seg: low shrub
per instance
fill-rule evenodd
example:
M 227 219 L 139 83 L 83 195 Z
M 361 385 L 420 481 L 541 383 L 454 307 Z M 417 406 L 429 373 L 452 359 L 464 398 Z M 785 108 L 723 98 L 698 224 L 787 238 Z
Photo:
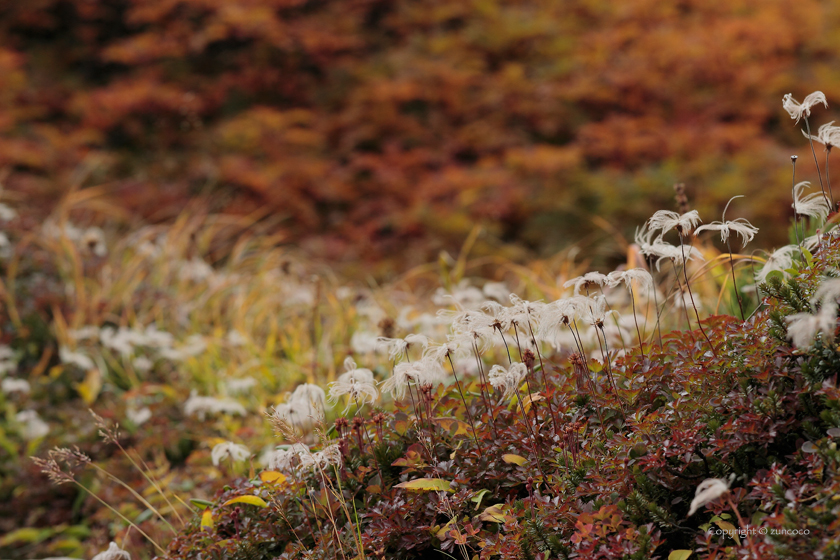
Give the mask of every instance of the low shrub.
M 462 386 L 464 400 L 451 374 L 448 383 L 416 384 L 417 395 L 397 401 L 393 410 L 361 407 L 320 435 L 322 451 L 281 452 L 287 460 L 278 468 L 233 481 L 168 547 L 166 558 L 489 558 L 687 558 L 689 551 L 701 558 L 831 558 L 840 556 L 840 451 L 840 391 L 837 386 L 840 358 L 836 342 L 836 294 L 817 293 L 820 286 L 829 286 L 840 256 L 840 244 L 831 236 L 813 255 L 805 250 L 788 271 L 771 273 L 761 288 L 761 308 L 745 321 L 720 315 L 703 320 L 703 330 L 675 331 L 605 363 L 577 354 L 539 355 L 511 344 L 509 351 L 525 365 L 526 376 L 504 395 L 479 379 Z M 797 313 L 810 312 L 816 293 L 832 316 L 831 329 L 813 332 L 808 346 L 792 347 L 788 330 L 796 328 Z M 701 481 L 716 478 L 724 493 L 707 504 L 695 492 Z

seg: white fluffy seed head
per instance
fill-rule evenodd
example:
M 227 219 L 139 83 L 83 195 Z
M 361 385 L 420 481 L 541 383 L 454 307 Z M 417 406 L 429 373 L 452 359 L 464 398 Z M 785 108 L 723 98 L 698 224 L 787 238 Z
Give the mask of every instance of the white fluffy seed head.
M 607 283 L 608 287 L 615 287 L 624 282 L 628 290 L 632 290 L 634 282 L 642 292 L 647 292 L 653 289 L 653 279 L 650 273 L 646 270 L 642 268 L 635 268 L 623 271 L 615 271 L 608 274 Z
M 514 362 L 507 369 L 499 365 L 494 365 L 489 372 L 488 378 L 492 386 L 498 390 L 502 390 L 504 394 L 504 398 L 508 398 L 515 394 L 527 375 L 528 373 L 527 367 L 522 362 Z
M 819 127 L 817 135 L 810 135 L 803 129 L 802 133 L 805 137 L 818 142 L 824 145 L 826 151 L 830 151 L 834 147 L 840 146 L 840 127 L 832 125 L 836 121 L 831 121 L 831 122 L 824 124 Z
M 700 483 L 696 489 L 695 498 L 692 500 L 688 516 L 692 515 L 700 508 L 729 492 L 729 482 L 722 479 L 712 478 L 714 479 L 707 479 Z
M 828 107 L 826 98 L 823 92 L 819 91 L 815 91 L 807 96 L 801 104 L 795 100 L 790 93 L 786 94 L 783 98 L 783 107 L 788 113 L 793 120 L 794 118 L 797 124 L 802 117 L 810 117 L 810 109 L 821 102 L 826 108 Z
M 695 210 L 681 214 L 672 211 L 664 210 L 659 210 L 649 219 L 648 223 L 651 231 L 660 230 L 660 237 L 673 229 L 678 229 L 684 235 L 689 234 L 701 221 L 699 213 Z
M 222 460 L 229 457 L 232 463 L 246 460 L 250 456 L 250 452 L 248 448 L 242 445 L 228 441 L 218 444 L 213 447 L 211 454 L 212 461 L 214 466 L 219 466 Z
M 802 196 L 804 189 L 811 186 L 809 181 L 803 181 L 794 186 L 793 193 L 793 201 L 792 206 L 796 214 L 801 215 L 806 215 L 824 221 L 830 212 L 830 206 L 822 192 L 816 192 L 806 196 Z

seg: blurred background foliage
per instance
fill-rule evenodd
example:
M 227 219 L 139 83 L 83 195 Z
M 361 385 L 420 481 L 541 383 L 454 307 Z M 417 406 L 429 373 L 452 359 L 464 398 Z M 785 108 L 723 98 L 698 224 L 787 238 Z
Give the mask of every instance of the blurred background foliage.
M 210 464 L 210 449 L 218 437 L 246 442 L 256 453 L 273 439 L 261 414 L 297 382 L 331 380 L 353 347 L 352 333 L 394 335 L 384 329 L 405 310 L 414 313 L 398 337 L 422 323 L 435 287 L 457 292 L 472 275 L 505 282 L 507 289 L 531 299 L 559 298 L 564 281 L 593 268 L 635 262 L 625 243 L 654 210 L 674 207 L 672 184 L 686 183 L 691 203 L 707 222 L 718 219 L 728 197 L 741 193 L 726 216 L 746 218 L 763 229 L 751 249 L 787 243 L 790 208 L 790 154 L 799 153 L 798 179 L 817 180 L 806 142 L 781 106 L 782 95 L 823 90 L 832 106 L 815 109 L 812 128 L 831 120 L 840 99 L 840 4 L 824 0 L 693 0 L 680 2 L 580 0 L 21 0 L 0 2 L 0 196 L 7 218 L 0 217 L 0 343 L 7 346 L 7 377 L 28 380 L 31 390 L 0 394 L 0 532 L 0 556 L 26 558 L 38 552 L 90 556 L 124 528 L 96 502 L 70 487 L 49 485 L 28 458 L 54 445 L 77 445 L 138 489 L 146 484 L 112 445 L 100 441 L 85 409 L 90 406 L 125 427 L 126 444 L 147 461 L 168 491 L 207 498 L 233 474 Z M 70 335 L 82 329 L 144 329 L 165 328 L 179 348 L 200 334 L 206 351 L 173 362 L 144 347 L 131 355 Z M 227 380 L 253 376 L 258 390 L 239 398 L 252 415 L 203 421 L 181 410 L 190 394 L 232 396 Z M 716 238 L 701 243 L 709 259 L 708 290 L 697 288 L 709 312 L 736 308 L 725 298 L 727 274 L 713 248 Z M 155 524 L 123 489 L 91 476 L 85 482 L 136 523 Z M 51 430 L 25 436 L 20 412 L 37 412 Z M 61 348 L 100 357 L 93 368 L 60 357 Z M 145 423 L 123 420 L 146 406 L 152 415 Z M 155 363 L 144 374 L 129 359 L 145 356 Z M 369 275 L 365 290 L 344 281 Z
M 205 199 L 209 211 L 245 215 L 260 210 L 283 238 L 315 256 L 380 276 L 435 258 L 440 250 L 456 251 L 476 223 L 485 227 L 473 254 L 501 254 L 516 260 L 548 255 L 576 241 L 605 256 L 620 252 L 616 244 L 655 209 L 672 206 L 671 184 L 685 181 L 693 203 L 708 222 L 716 218 L 730 195 L 749 196 L 732 210 L 764 228 L 759 244 L 767 246 L 786 242 L 785 228 L 766 227 L 789 220 L 790 153 L 809 156 L 798 130 L 781 108 L 782 95 L 824 90 L 830 103 L 840 97 L 840 4 L 827 0 L 653 1 L 555 0 L 121 0 L 30 0 L 0 6 L 0 166 L 6 188 L 46 214 L 60 195 L 74 187 L 102 185 L 129 210 L 129 218 L 155 224 L 172 220 L 190 199 Z M 832 107 L 815 114 L 815 124 L 831 120 Z

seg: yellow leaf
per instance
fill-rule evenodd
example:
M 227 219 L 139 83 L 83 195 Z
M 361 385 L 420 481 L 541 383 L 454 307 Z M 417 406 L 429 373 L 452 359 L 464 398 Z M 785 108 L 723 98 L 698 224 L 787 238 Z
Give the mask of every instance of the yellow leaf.
M 541 401 L 546 399 L 542 394 L 538 393 L 532 393 L 523 398 L 523 403 L 526 414 L 530 411 L 531 405 L 535 402 Z
M 527 463 L 527 459 L 518 455 L 512 454 L 503 454 L 502 459 L 507 463 L 519 465 L 523 465 Z
M 260 507 L 268 507 L 268 503 L 258 496 L 249 495 L 247 496 L 242 496 L 229 500 L 222 505 L 225 506 L 237 503 L 243 503 L 253 505 Z
M 444 491 L 453 492 L 449 481 L 435 478 L 422 478 L 394 485 L 397 487 L 409 490 L 424 491 Z
M 212 531 L 214 526 L 212 513 L 209 508 L 203 512 L 201 519 L 201 527 L 203 530 Z
M 674 550 L 668 555 L 668 560 L 687 560 L 691 555 L 693 551 L 687 550 Z
M 409 424 L 407 420 L 396 420 L 394 425 L 394 429 L 398 435 L 404 435 L 408 428 Z
M 443 429 L 445 431 L 451 435 L 466 435 L 470 434 L 470 425 L 453 418 L 435 418 L 433 423 L 440 425 Z
M 285 475 L 279 472 L 275 471 L 262 471 L 259 476 L 262 481 L 266 483 L 273 484 L 281 484 L 285 483 L 286 479 Z
M 451 527 L 454 522 L 456 522 L 456 518 L 454 517 L 444 526 L 435 532 L 435 536 L 439 539 L 444 539 L 447 532 Z
M 506 515 L 504 509 L 506 506 L 496 504 L 487 508 L 479 515 L 479 520 L 497 523 L 505 523 L 508 516 Z
M 738 534 L 738 529 L 732 524 L 726 521 L 719 520 L 715 522 L 728 536 L 734 539 L 740 547 L 740 540 Z
M 83 382 L 74 384 L 74 387 L 87 405 L 92 405 L 97 398 L 102 388 L 102 376 L 98 369 L 92 369 L 87 371 Z

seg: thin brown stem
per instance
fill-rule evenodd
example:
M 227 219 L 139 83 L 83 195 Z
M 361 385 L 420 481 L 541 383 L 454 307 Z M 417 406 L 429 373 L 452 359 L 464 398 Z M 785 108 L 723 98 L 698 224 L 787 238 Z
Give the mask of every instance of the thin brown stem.
M 826 171 L 826 181 L 828 190 L 830 195 L 832 195 L 832 199 L 833 201 L 833 196 L 830 182 L 829 161 L 829 157 L 831 149 L 831 145 L 826 145 L 825 153 L 826 153 L 825 161 Z M 832 206 L 830 214 L 834 212 L 838 209 L 834 206 Z
M 818 162 L 815 150 L 813 145 L 813 141 L 810 130 L 809 120 L 807 116 L 804 117 L 805 120 L 809 143 L 813 156 L 821 188 L 826 204 L 830 204 L 830 208 L 833 211 L 835 207 L 833 196 L 831 193 L 831 199 L 830 203 L 823 183 L 821 172 Z
M 509 360 L 509 364 L 512 364 L 512 361 L 510 351 L 502 330 L 501 326 L 495 326 L 496 330 L 499 332 L 505 346 L 507 354 Z
M 576 322 L 572 321 L 570 326 L 568 326 L 579 350 L 581 359 L 583 362 L 586 369 L 587 381 L 594 400 L 597 391 L 591 376 L 591 371 L 588 364 L 588 360 L 584 351 L 580 334 L 576 326 Z M 602 429 L 604 429 L 604 421 L 599 407 L 596 407 L 596 409 Z M 573 325 L 574 331 L 572 328 Z
M 636 312 L 634 292 L 631 284 L 629 287 L 631 298 L 632 312 L 639 342 L 640 352 L 644 361 L 645 355 L 643 346 L 643 342 Z
M 727 237 L 727 247 L 729 252 L 729 256 L 731 272 L 732 276 L 734 289 L 740 312 L 742 323 L 745 319 L 743 306 L 740 294 L 738 290 L 734 267 L 735 268 L 730 242 Z
M 791 155 L 792 169 L 792 205 L 794 213 L 794 230 L 797 243 L 802 248 L 802 240 L 799 234 L 799 221 L 798 217 L 799 215 L 796 207 L 795 178 L 797 155 Z M 804 225 L 803 227 L 803 238 L 804 236 Z
M 726 499 L 728 504 L 735 514 L 740 526 L 746 530 L 748 526 L 744 521 L 739 512 L 737 508 L 733 503 L 729 495 L 727 495 Z M 760 558 L 756 552 L 751 538 L 750 537 L 748 529 L 744 535 L 747 541 L 752 557 L 757 560 Z
M 677 290 L 681 299 L 681 306 L 684 312 L 687 326 L 688 330 L 693 342 L 697 341 L 691 333 L 692 330 L 688 314 L 687 307 L 684 300 L 684 294 L 682 289 L 682 285 L 680 281 L 680 274 L 678 270 L 674 261 L 671 261 L 674 269 Z M 664 309 L 665 302 L 663 302 L 663 307 Z
M 687 263 L 685 255 L 685 251 L 682 232 L 679 232 L 680 236 L 680 245 L 682 254 L 683 266 L 683 272 L 686 284 L 694 310 L 701 332 L 708 343 L 714 355 L 716 356 L 716 352 L 700 320 L 699 314 L 693 295 L 687 273 Z
M 516 397 L 523 415 L 523 419 L 532 441 L 532 448 L 534 452 L 535 458 L 538 462 L 537 465 L 545 483 L 548 483 L 548 479 L 542 468 L 542 455 L 538 447 L 536 436 L 533 431 L 532 427 L 524 408 L 518 389 L 516 387 Z
M 488 398 L 485 393 L 485 378 L 482 363 L 476 342 L 473 339 L 473 348 L 479 372 L 480 380 L 480 389 L 490 421 L 494 433 L 494 437 L 498 439 L 498 433 L 496 429 L 493 414 L 493 410 L 490 406 Z
M 611 385 L 616 398 L 620 400 L 616 385 L 611 370 L 611 361 L 609 357 L 606 336 L 602 326 L 596 326 L 596 334 L 604 361 L 605 368 Z M 603 335 L 604 343 L 601 343 L 601 335 Z
M 474 441 L 480 457 L 483 457 L 481 447 L 478 442 L 474 420 L 467 403 L 457 375 L 454 366 L 450 353 L 447 356 L 460 395 L 470 422 L 473 434 Z

